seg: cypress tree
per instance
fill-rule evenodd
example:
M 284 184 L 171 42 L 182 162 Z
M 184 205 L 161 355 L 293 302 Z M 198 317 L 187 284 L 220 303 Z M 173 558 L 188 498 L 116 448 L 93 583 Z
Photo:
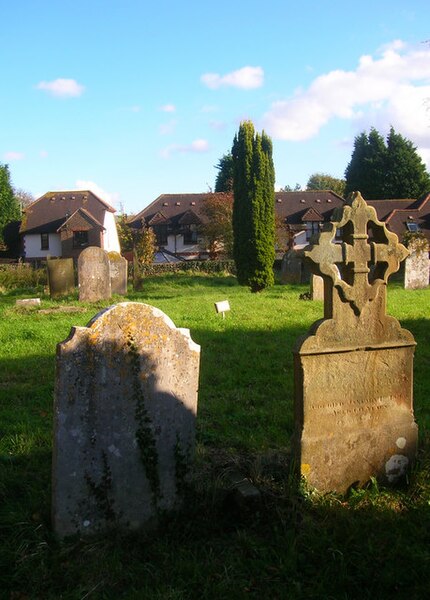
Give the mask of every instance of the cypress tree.
M 238 283 L 249 286 L 253 292 L 260 291 L 274 283 L 273 269 L 274 253 L 274 190 L 275 178 L 272 154 L 272 144 L 270 139 L 264 132 L 260 135 L 255 133 L 253 123 L 245 120 L 240 126 L 238 134 L 234 138 L 232 151 L 234 170 L 233 241 L 233 253 L 236 264 Z

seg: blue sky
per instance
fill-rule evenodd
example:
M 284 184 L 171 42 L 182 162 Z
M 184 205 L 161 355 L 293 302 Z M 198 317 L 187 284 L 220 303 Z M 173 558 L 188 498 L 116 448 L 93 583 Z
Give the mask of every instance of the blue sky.
M 0 98 L 0 162 L 9 164 L 14 186 L 28 191 L 37 197 L 50 190 L 92 189 L 107 201 L 131 214 L 142 209 L 160 194 L 209 191 L 214 184 L 218 159 L 230 150 L 233 138 L 242 119 L 251 119 L 258 130 L 265 129 L 273 139 L 277 189 L 285 185 L 304 184 L 314 171 L 342 177 L 352 151 L 355 135 L 374 126 L 385 135 L 391 125 L 414 142 L 429 169 L 430 165 L 430 41 L 430 0 L 338 2 L 272 0 L 260 1 L 221 0 L 217 2 L 128 0 L 18 0 L 14 3 L 1 0 L 0 56 L 2 87 Z

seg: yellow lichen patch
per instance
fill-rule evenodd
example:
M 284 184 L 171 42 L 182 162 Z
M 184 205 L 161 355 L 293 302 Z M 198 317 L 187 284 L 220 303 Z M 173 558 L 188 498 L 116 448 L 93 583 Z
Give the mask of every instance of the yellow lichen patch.
M 301 474 L 306 477 L 309 476 L 311 470 L 311 466 L 310 465 L 306 463 L 302 463 L 301 466 Z

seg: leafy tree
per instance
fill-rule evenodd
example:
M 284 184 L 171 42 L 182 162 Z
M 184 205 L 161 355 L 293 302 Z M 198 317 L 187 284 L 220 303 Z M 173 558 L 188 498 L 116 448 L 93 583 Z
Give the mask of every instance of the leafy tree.
M 308 190 L 331 190 L 343 198 L 345 191 L 345 180 L 336 178 L 328 174 L 324 173 L 316 172 L 309 177 L 306 188 Z
M 416 148 L 411 141 L 399 134 L 391 127 L 390 131 L 387 137 L 387 153 L 386 168 L 387 176 L 385 193 L 387 198 L 417 198 L 426 192 L 430 192 L 430 177 L 423 162 L 417 153 Z
M 9 169 L 8 165 L 4 165 L 0 164 L 0 247 L 4 248 L 4 242 L 3 231 L 6 225 L 14 221 L 20 220 L 21 216 L 21 212 L 20 207 L 14 195 L 13 187 L 11 185 Z
M 200 231 L 204 237 L 209 250 L 210 258 L 216 258 L 220 253 L 229 258 L 233 255 L 233 230 L 232 225 L 233 197 L 231 193 L 219 193 L 208 195 L 204 201 L 201 210 L 202 214 L 207 217 L 207 222 L 200 227 Z
M 218 163 L 215 167 L 219 171 L 216 177 L 215 186 L 215 192 L 229 192 L 233 191 L 233 158 L 231 153 L 222 156 Z
M 263 131 L 261 135 L 255 132 L 253 123 L 249 121 L 242 122 L 233 142 L 232 152 L 234 169 L 233 238 L 233 252 L 236 265 L 237 277 L 240 284 L 249 286 L 252 292 L 258 292 L 274 283 L 273 269 L 274 253 L 274 192 L 275 176 L 272 155 L 272 141 Z
M 287 184 L 282 188 L 279 190 L 282 192 L 292 192 L 301 191 L 301 185 L 298 183 L 296 183 L 294 187 L 291 186 Z
M 26 207 L 30 204 L 35 200 L 34 196 L 29 192 L 21 188 L 15 188 L 14 191 L 14 195 L 18 203 L 21 208 L 21 210 Z
M 134 244 L 134 256 L 140 265 L 150 265 L 153 261 L 156 250 L 156 236 L 152 228 L 147 226 L 143 221 L 142 226 L 140 230 L 135 231 L 133 240 Z
M 133 248 L 133 233 L 131 228 L 128 223 L 128 219 L 127 215 L 123 212 L 121 212 L 116 220 L 116 224 L 117 230 L 120 246 L 122 252 L 131 251 Z
M 386 141 L 373 127 L 368 135 L 364 132 L 355 138 L 353 154 L 345 172 L 346 185 L 345 195 L 356 190 L 360 191 L 366 199 L 403 198 L 419 197 L 422 193 L 430 190 L 430 178 L 423 163 L 412 143 L 391 128 Z

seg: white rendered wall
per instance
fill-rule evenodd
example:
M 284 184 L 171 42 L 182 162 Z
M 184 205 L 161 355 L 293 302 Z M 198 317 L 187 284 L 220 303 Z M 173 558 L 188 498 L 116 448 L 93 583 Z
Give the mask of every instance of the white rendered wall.
M 199 243 L 193 244 L 183 244 L 183 235 L 177 235 L 175 240 L 175 235 L 168 235 L 168 243 L 164 247 L 169 251 L 173 253 L 190 253 L 194 255 L 198 255 L 202 252 L 202 248 Z
M 41 234 L 24 234 L 24 250 L 26 258 L 46 258 L 47 256 L 58 257 L 62 257 L 61 239 L 59 234 L 49 233 L 49 250 L 41 250 Z
M 103 233 L 103 249 L 109 252 L 114 251 L 119 253 L 121 252 L 117 230 L 116 225 L 115 218 L 113 213 L 105 210 L 104 224 L 105 230 Z

